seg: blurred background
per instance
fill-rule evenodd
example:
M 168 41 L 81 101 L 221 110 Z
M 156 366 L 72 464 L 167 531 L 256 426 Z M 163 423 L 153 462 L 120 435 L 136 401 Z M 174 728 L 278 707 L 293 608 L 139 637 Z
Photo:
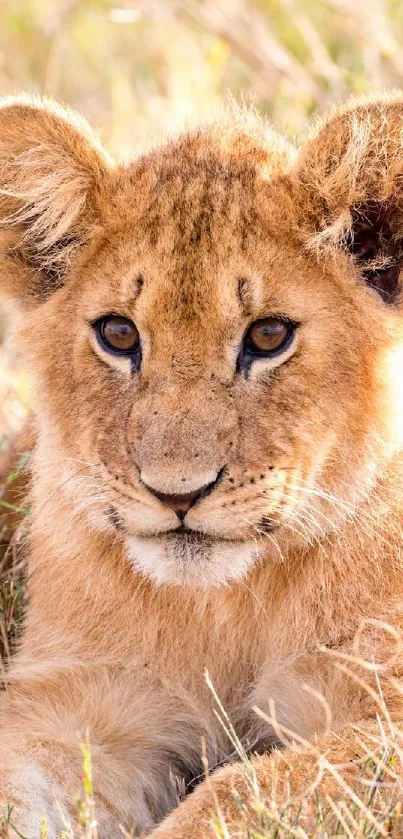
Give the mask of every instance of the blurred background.
M 253 102 L 277 129 L 293 139 L 303 135 L 312 118 L 352 92 L 359 93 L 382 87 L 403 86 L 403 0 L 120 0 L 0 0 L 0 96 L 24 90 L 51 95 L 83 112 L 98 129 L 108 149 L 125 160 L 169 131 L 208 117 L 231 97 L 238 101 Z M 8 316 L 0 300 L 0 453 L 7 447 L 10 433 L 19 425 L 29 402 L 27 382 L 4 340 Z
M 292 136 L 304 130 L 308 117 L 351 92 L 361 93 L 377 87 L 403 85 L 403 1 L 395 0 L 120 0 L 0 0 L 0 95 L 26 90 L 49 94 L 79 109 L 97 125 L 110 150 L 127 157 L 170 128 L 175 128 L 187 119 L 207 119 L 213 110 L 230 97 L 254 101 L 280 131 Z

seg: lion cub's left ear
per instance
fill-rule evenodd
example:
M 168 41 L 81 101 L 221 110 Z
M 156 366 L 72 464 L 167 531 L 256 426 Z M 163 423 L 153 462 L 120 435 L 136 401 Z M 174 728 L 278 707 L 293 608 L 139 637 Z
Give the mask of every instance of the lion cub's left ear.
M 26 96 L 0 101 L 0 290 L 26 305 L 44 300 L 61 285 L 79 249 L 91 236 L 96 226 L 108 173 L 112 166 L 112 161 L 100 145 L 89 125 L 74 113 L 51 102 Z
M 308 247 L 315 248 L 321 253 L 331 253 L 337 247 L 349 252 L 356 265 L 360 280 L 375 290 L 386 303 L 396 303 L 401 293 L 401 272 L 403 268 L 403 94 L 392 93 L 350 102 L 322 124 L 315 136 L 303 146 L 295 173 L 298 183 L 300 219 Z

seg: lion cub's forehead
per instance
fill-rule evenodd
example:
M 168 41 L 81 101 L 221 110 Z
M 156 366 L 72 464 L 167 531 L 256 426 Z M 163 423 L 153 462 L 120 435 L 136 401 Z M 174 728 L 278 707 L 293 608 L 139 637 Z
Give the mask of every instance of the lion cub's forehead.
M 132 219 L 146 246 L 166 250 L 175 255 L 179 250 L 190 255 L 197 248 L 210 254 L 219 247 L 234 245 L 246 249 L 252 236 L 256 234 L 263 216 L 264 190 L 268 182 L 288 165 L 289 157 L 281 140 L 271 135 L 269 140 L 262 137 L 251 136 L 232 127 L 212 127 L 182 137 L 146 155 L 130 167 L 121 183 L 125 198 L 126 220 Z
M 117 291 L 121 301 L 134 303 L 127 311 L 139 316 L 137 297 L 141 308 L 148 306 L 156 316 L 156 306 L 162 316 L 169 311 L 187 319 L 215 310 L 225 318 L 233 316 L 240 285 L 258 292 L 259 280 L 268 270 L 272 253 L 279 252 L 279 235 L 289 243 L 285 230 L 285 211 L 281 207 L 284 188 L 281 178 L 289 163 L 289 154 L 282 141 L 272 137 L 270 142 L 231 129 L 220 131 L 215 128 L 180 137 L 160 149 L 154 150 L 120 172 L 113 201 L 113 217 L 100 256 L 103 277 L 114 278 L 112 292 Z M 116 310 L 119 300 L 110 300 L 104 304 L 107 309 Z

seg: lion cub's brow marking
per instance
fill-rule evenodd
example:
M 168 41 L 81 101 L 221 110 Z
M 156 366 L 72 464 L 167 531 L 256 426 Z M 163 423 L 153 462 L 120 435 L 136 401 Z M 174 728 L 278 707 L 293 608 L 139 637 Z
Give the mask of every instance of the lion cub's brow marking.
M 136 271 L 134 278 L 132 272 L 123 273 L 122 284 L 122 288 L 125 304 L 130 314 L 134 309 L 140 298 L 145 285 L 145 279 L 143 273 Z M 100 254 L 108 248 L 103 242 L 102 249 L 97 257 L 99 258 Z M 109 312 L 105 312 L 102 314 L 109 314 Z
M 237 292 L 239 300 L 246 316 L 250 316 L 251 313 L 252 295 L 250 284 L 247 278 L 243 277 L 239 277 L 237 285 Z
M 144 285 L 144 278 L 142 274 L 138 274 L 135 279 L 134 287 L 135 286 L 134 292 L 135 296 L 134 299 L 137 300 L 140 295 Z

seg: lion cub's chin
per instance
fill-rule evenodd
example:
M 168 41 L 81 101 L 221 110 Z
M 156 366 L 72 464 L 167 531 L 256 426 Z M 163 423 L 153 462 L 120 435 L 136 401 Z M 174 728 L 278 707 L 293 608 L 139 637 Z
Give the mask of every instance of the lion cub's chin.
M 153 537 L 129 536 L 126 541 L 128 556 L 134 567 L 158 585 L 171 584 L 195 588 L 217 587 L 242 578 L 251 567 L 259 552 L 255 543 L 249 542 L 216 540 L 206 536 L 168 533 Z

